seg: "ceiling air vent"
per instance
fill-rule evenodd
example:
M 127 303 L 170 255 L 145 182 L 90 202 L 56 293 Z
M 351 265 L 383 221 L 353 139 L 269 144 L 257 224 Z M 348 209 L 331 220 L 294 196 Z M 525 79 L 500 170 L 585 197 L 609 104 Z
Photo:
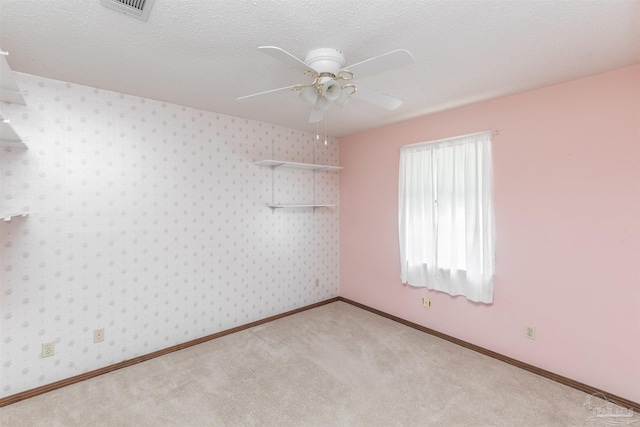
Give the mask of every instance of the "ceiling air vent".
M 117 11 L 124 14 L 141 20 L 146 22 L 147 21 L 152 7 L 155 0 L 101 0 L 101 4 L 106 7 Z

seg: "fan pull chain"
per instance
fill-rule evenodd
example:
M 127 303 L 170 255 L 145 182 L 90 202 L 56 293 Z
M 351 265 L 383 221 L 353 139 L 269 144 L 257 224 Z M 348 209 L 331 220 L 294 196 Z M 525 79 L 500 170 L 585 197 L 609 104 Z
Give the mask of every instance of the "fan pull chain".
M 324 145 L 326 146 L 328 145 L 327 134 L 327 118 L 325 114 L 324 121 L 324 136 L 325 134 L 324 141 Z

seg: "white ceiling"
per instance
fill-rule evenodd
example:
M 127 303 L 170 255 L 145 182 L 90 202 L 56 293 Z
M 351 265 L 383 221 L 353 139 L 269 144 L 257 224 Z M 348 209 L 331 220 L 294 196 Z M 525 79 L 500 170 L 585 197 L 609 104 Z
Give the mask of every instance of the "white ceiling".
M 343 109 L 331 106 L 327 122 L 329 135 L 342 136 L 433 112 L 574 79 L 640 62 L 640 0 L 498 0 L 494 1 L 440 0 L 156 0 L 147 23 L 102 7 L 99 0 L 0 0 L 0 49 L 10 51 L 9 64 L 17 71 L 314 132 L 317 125 L 307 123 L 308 109 L 294 92 L 279 93 L 269 100 L 235 101 L 239 96 L 295 84 L 309 82 L 309 78 L 257 50 L 257 46 L 276 45 L 302 59 L 309 50 L 320 47 L 340 48 L 349 65 L 396 49 L 408 49 L 416 59 L 416 64 L 357 81 L 362 84 L 405 100 L 401 108 L 390 112 L 354 99 Z

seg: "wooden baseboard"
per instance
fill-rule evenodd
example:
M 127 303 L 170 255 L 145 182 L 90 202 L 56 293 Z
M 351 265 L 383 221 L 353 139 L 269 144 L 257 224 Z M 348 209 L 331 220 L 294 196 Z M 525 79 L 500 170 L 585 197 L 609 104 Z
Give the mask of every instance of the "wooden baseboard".
M 631 409 L 636 412 L 640 412 L 640 403 L 629 400 L 597 388 L 582 383 L 509 357 L 470 343 L 409 321 L 403 319 L 368 306 L 339 296 L 338 300 L 344 302 L 402 324 L 445 340 L 517 367 L 573 388 L 584 392 L 590 395 L 600 393 L 606 397 L 608 401 L 612 402 L 622 407 Z
M 589 394 L 601 393 L 610 401 L 620 406 L 640 412 L 640 404 L 605 391 L 503 355 L 423 326 L 342 297 L 335 297 L 330 299 L 293 310 L 193 340 L 163 349 L 135 358 L 32 389 L 9 396 L 0 399 L 0 407 L 5 406 L 86 380 L 170 353 L 263 324 L 298 313 L 338 301 L 341 301 L 391 320 L 493 358 Z
M 5 397 L 0 399 L 0 407 L 6 406 L 11 404 L 80 382 L 111 372 L 137 364 L 161 356 L 218 338 L 263 324 L 298 313 L 338 301 L 338 297 L 333 298 L 253 322 L 176 345 L 128 360 L 124 361 L 98 369 L 29 390 Z

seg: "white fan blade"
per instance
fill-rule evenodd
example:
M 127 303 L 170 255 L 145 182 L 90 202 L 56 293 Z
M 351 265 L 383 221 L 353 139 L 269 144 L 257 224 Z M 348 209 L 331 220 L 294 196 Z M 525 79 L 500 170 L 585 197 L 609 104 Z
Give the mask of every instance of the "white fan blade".
M 351 95 L 351 96 L 362 100 L 381 107 L 390 110 L 394 110 L 402 105 L 402 100 L 395 98 L 380 92 L 357 85 L 357 89 L 355 93 Z
M 278 47 L 272 46 L 262 46 L 258 48 L 264 53 L 286 64 L 290 67 L 302 71 L 313 71 L 305 62 L 301 60 L 289 53 L 282 49 Z
M 405 66 L 413 64 L 415 61 L 411 53 L 406 50 L 400 49 L 354 64 L 342 69 L 348 71 L 354 74 L 354 78 L 358 79 Z
M 271 90 L 244 96 L 237 98 L 237 101 L 245 100 L 249 98 L 265 95 L 271 94 L 279 92 L 283 92 L 288 90 L 292 90 L 295 88 L 301 86 L 299 85 L 294 85 L 292 86 L 284 87 Z
M 320 122 L 324 117 L 324 112 L 316 110 L 312 108 L 311 111 L 309 118 L 309 123 L 313 123 Z

